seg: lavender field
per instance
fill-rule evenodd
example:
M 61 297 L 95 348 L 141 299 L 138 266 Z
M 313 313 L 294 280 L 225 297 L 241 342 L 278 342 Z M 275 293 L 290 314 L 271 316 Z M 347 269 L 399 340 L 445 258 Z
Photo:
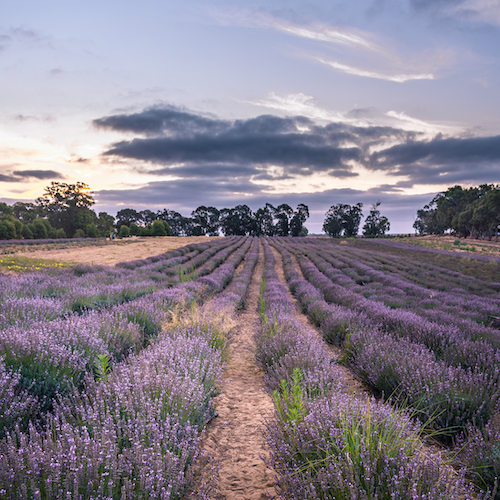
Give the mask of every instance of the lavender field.
M 496 479 L 500 472 L 500 306 L 496 262 L 484 262 L 491 275 L 474 273 L 474 266 L 443 266 L 372 248 L 343 245 L 332 239 L 228 237 L 175 249 L 158 256 L 108 267 L 83 265 L 0 277 L 0 499 L 101 499 L 262 498 L 273 495 L 284 499 L 438 499 L 497 498 Z M 258 295 L 252 317 L 254 362 L 261 373 L 261 387 L 273 403 L 275 409 L 257 422 L 267 450 L 264 460 L 275 476 L 275 486 L 222 492 L 225 459 L 205 450 L 203 436 L 217 420 L 219 400 L 229 382 L 224 374 L 232 362 L 229 347 L 241 330 L 243 314 L 254 292 Z M 351 379 L 364 383 L 363 391 L 352 391 Z M 231 419 L 242 418 L 234 403 Z M 250 445 L 245 455 L 260 455 Z M 251 283 L 260 283 L 260 293 L 252 290 Z

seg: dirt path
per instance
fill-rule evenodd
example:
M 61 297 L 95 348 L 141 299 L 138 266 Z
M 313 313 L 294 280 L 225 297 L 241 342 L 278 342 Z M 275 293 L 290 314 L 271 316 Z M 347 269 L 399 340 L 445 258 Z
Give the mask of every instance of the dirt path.
M 235 335 L 229 349 L 230 358 L 227 366 L 225 378 L 226 384 L 217 403 L 218 417 L 207 426 L 202 447 L 219 462 L 220 467 L 217 491 L 210 497 L 215 500 L 258 500 L 270 498 L 265 491 L 273 493 L 274 481 L 272 471 L 268 470 L 260 456 L 267 456 L 265 441 L 262 433 L 264 418 L 272 414 L 274 408 L 271 398 L 264 392 L 263 374 L 257 367 L 253 350 L 254 343 L 253 336 L 259 320 L 258 309 L 260 282 L 264 266 L 262 246 L 259 250 L 259 258 L 247 293 L 245 310 L 240 313 L 239 318 L 240 329 Z

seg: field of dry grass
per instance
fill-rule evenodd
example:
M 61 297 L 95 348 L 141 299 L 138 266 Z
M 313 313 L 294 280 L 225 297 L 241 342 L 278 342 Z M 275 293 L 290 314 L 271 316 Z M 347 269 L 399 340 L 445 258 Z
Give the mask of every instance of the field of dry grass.
M 16 252 L 15 257 L 24 257 L 40 261 L 49 261 L 69 264 L 78 263 L 98 265 L 114 265 L 120 262 L 146 258 L 152 256 L 161 254 L 169 250 L 179 248 L 192 243 L 197 243 L 217 239 L 218 237 L 193 236 L 193 237 L 136 237 L 120 240 L 109 241 L 103 245 L 97 245 L 69 247 L 63 243 L 59 244 L 51 244 L 50 248 L 38 249 L 22 247 L 23 252 Z

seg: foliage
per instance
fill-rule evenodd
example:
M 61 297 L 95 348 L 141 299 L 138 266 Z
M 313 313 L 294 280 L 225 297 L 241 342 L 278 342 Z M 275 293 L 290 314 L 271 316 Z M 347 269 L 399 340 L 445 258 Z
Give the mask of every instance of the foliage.
M 344 236 L 348 237 L 357 236 L 358 231 L 362 215 L 362 208 L 363 204 L 359 203 L 355 205 L 341 204 L 339 203 L 330 207 L 325 216 L 325 220 L 323 226 L 325 233 L 332 237 Z
M 303 421 L 306 413 L 304 397 L 301 385 L 302 376 L 299 368 L 293 370 L 290 383 L 286 380 L 281 380 L 279 390 L 274 390 L 272 394 L 278 416 L 280 420 L 287 425 L 296 425 Z
M 119 238 L 128 237 L 130 234 L 130 230 L 128 226 L 124 225 L 123 224 L 120 228 L 118 235 Z
M 417 211 L 417 217 L 413 225 L 418 234 L 443 234 L 447 231 L 462 237 L 486 237 L 490 239 L 494 236 L 498 237 L 498 228 L 500 224 L 500 185 L 484 184 L 479 186 L 464 189 L 459 185 L 450 188 L 434 197 L 429 204 Z
M 363 235 L 366 236 L 373 237 L 384 236 L 386 232 L 390 230 L 390 224 L 387 217 L 381 215 L 378 209 L 381 203 L 378 202 L 373 204 L 369 214 L 366 219 L 363 228 Z

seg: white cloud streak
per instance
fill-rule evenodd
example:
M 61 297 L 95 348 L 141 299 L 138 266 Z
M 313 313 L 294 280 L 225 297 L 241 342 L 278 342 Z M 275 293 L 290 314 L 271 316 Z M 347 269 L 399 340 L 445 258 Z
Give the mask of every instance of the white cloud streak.
M 379 79 L 401 83 L 414 80 L 431 80 L 435 79 L 434 75 L 430 73 L 416 74 L 397 74 L 389 75 L 350 66 L 334 61 L 328 61 L 316 56 L 316 60 L 337 70 L 352 75 L 370 78 Z
M 325 26 L 318 26 L 314 29 L 310 29 L 280 22 L 273 20 L 269 21 L 269 25 L 274 28 L 292 35 L 305 38 L 339 44 L 344 45 L 361 47 L 370 50 L 379 50 L 375 44 L 371 43 L 364 38 L 355 34 L 346 31 L 334 30 Z

